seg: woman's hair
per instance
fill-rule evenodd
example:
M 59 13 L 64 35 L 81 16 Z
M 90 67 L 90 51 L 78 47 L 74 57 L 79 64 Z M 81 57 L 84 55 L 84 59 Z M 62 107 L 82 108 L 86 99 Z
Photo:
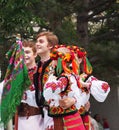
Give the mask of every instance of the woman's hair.
M 37 52 L 35 44 L 36 43 L 32 41 L 28 41 L 26 40 L 22 42 L 23 47 L 28 47 L 32 48 L 33 52 L 36 53 Z
M 50 46 L 54 46 L 58 44 L 58 37 L 54 34 L 52 33 L 54 32 L 44 31 L 46 32 L 42 32 L 37 35 L 36 39 L 37 39 L 42 36 L 46 36 L 48 43 Z

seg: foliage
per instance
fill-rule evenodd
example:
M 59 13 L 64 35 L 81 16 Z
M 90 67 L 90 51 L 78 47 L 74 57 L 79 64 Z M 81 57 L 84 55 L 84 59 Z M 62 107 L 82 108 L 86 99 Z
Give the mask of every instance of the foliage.
M 40 26 L 39 32 L 44 29 L 53 31 L 59 37 L 60 43 L 73 44 L 85 47 L 88 52 L 89 56 L 94 64 L 94 72 L 100 74 L 101 70 L 106 70 L 108 67 L 115 71 L 119 69 L 117 65 L 119 60 L 117 56 L 118 52 L 119 28 L 119 3 L 115 0 L 79 0 L 41 0 L 0 0 L 0 48 L 5 48 L 1 51 L 5 51 L 1 54 L 5 54 L 10 45 L 15 39 L 16 34 L 20 33 L 23 38 L 33 38 L 36 34 L 33 29 L 33 26 Z M 95 68 L 100 68 L 96 70 Z M 97 62 L 100 61 L 100 63 Z

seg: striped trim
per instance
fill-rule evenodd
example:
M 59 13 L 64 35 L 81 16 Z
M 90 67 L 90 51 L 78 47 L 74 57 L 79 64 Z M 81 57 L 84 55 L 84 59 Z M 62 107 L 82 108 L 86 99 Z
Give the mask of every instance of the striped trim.
M 80 118 L 78 117 L 74 117 L 76 118 L 72 118 L 65 120 L 64 119 L 64 123 L 66 123 L 70 121 L 72 121 Z
M 79 113 L 77 111 L 77 113 L 67 116 L 63 117 L 64 127 L 65 130 L 85 130 L 84 125 Z
M 77 124 L 73 125 L 65 127 L 64 126 L 64 130 L 71 129 L 69 128 L 74 128 L 82 125 L 82 123 Z

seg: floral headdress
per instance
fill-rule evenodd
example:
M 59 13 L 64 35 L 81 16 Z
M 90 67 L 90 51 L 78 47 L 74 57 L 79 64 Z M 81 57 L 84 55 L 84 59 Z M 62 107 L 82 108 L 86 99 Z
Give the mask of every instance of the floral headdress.
M 81 59 L 83 63 L 83 72 L 87 74 L 90 74 L 92 71 L 92 67 L 86 56 L 87 53 L 86 52 L 83 48 L 79 48 L 78 46 L 72 46 L 60 45 L 56 45 L 53 49 L 50 55 L 50 56 L 52 60 L 56 60 L 57 61 L 56 70 L 57 75 L 60 75 L 63 70 L 65 71 L 63 72 L 69 73 L 80 74 L 80 66 L 79 59 Z

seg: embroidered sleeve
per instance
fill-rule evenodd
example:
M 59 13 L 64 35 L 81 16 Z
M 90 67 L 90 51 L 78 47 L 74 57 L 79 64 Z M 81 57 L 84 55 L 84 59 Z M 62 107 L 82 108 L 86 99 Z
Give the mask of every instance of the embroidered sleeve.
M 70 80 L 71 84 L 70 85 L 72 91 L 70 91 L 68 95 L 69 97 L 73 97 L 75 100 L 75 105 L 77 109 L 79 109 L 83 103 L 83 102 L 85 99 L 84 95 L 85 97 L 85 95 L 82 94 L 82 90 L 78 87 L 77 80 L 75 77 L 76 76 L 71 75 Z M 84 100 L 83 101 L 83 99 L 84 99 Z
M 68 85 L 68 78 L 64 76 L 61 76 L 61 77 L 57 79 L 57 77 L 53 75 L 50 75 L 48 81 L 45 83 L 44 88 L 44 94 L 43 92 L 46 101 L 47 101 L 50 106 L 59 106 L 59 101 L 61 98 L 61 97 L 60 93 L 66 90 L 66 89 Z
M 48 80 L 48 81 L 45 85 L 46 90 L 47 88 L 51 88 L 54 93 L 58 88 L 59 88 L 61 92 L 65 90 L 68 84 L 68 78 L 64 76 L 61 76 L 61 77 L 57 79 L 56 77 L 52 75 L 53 76 L 49 78 L 52 80 Z
M 91 83 L 90 92 L 93 97 L 98 101 L 100 102 L 104 102 L 106 98 L 107 97 L 109 92 L 110 92 L 110 87 L 108 83 L 104 81 L 100 80 L 99 80 L 93 76 L 89 77 L 89 79 L 85 82 L 90 82 Z

